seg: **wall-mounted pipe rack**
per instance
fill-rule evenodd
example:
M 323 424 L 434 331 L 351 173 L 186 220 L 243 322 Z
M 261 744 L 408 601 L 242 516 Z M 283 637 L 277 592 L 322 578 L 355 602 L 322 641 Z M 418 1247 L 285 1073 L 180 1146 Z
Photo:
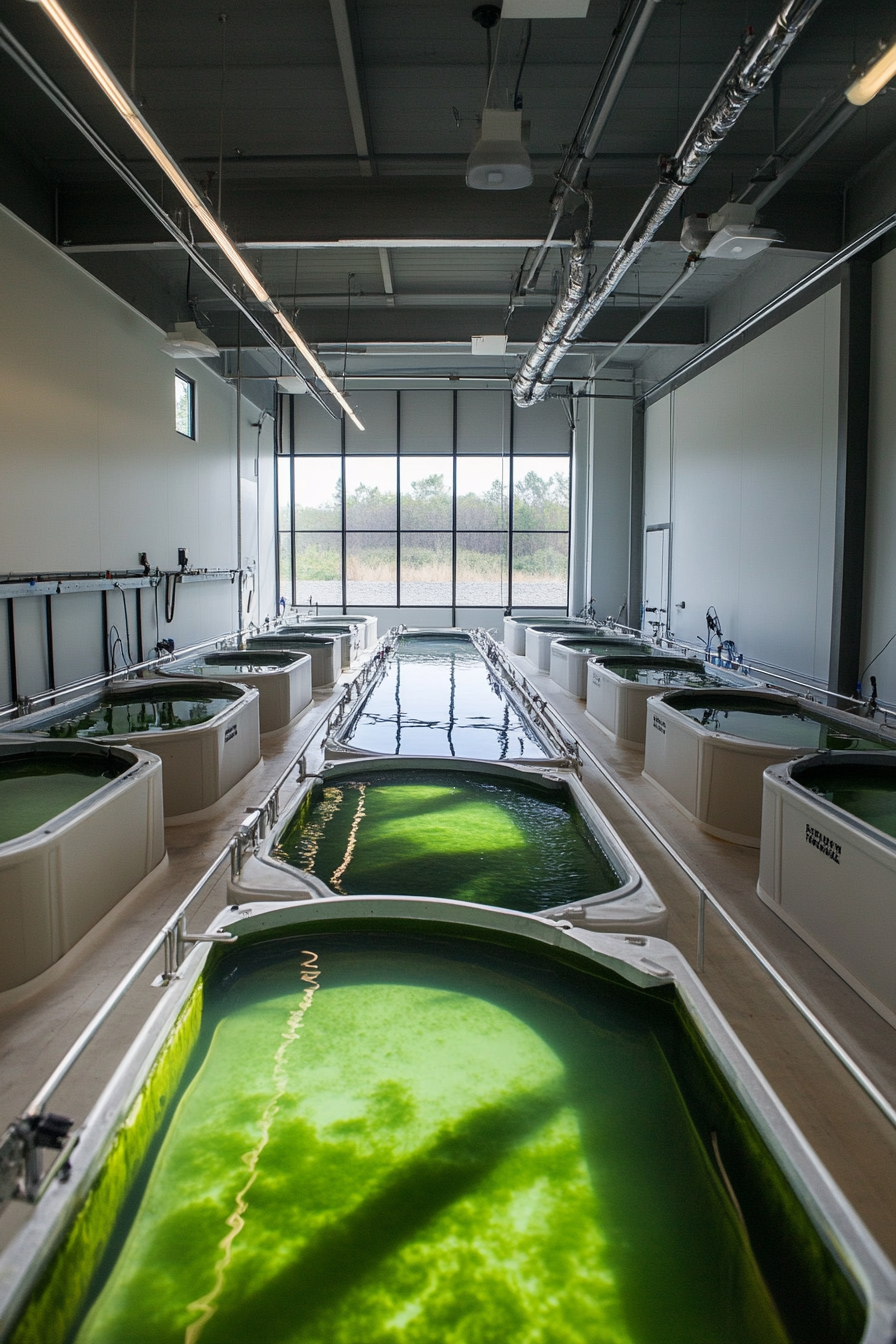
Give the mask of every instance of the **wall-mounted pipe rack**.
M 232 582 L 244 572 L 238 568 L 153 570 L 148 576 L 142 570 L 108 571 L 100 573 L 44 573 L 33 575 L 0 575 L 0 598 L 13 599 L 41 596 L 54 596 L 119 589 L 135 589 L 156 587 L 163 580 L 174 577 L 181 583 L 211 582 L 228 580 Z

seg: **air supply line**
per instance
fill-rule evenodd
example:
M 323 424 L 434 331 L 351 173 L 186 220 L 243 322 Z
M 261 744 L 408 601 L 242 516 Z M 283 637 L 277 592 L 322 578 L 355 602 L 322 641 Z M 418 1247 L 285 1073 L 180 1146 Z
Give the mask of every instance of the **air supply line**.
M 514 402 L 523 408 L 545 399 L 558 364 L 659 230 L 667 217 L 757 94 L 763 90 L 791 46 L 819 6 L 822 0 L 789 0 L 762 39 L 754 40 L 748 35 L 738 49 L 673 158 L 663 164 L 661 176 L 594 288 L 582 295 L 568 282 L 544 329 L 511 383 Z M 582 247 L 572 248 L 569 264 L 570 278 L 581 259 Z

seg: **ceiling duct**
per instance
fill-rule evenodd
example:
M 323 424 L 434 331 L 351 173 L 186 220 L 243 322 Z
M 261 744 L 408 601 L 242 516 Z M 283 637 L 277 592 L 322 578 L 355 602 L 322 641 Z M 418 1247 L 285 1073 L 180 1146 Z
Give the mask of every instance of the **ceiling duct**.
M 522 408 L 540 401 L 546 396 L 557 365 L 658 231 L 677 203 L 737 122 L 745 109 L 765 86 L 797 37 L 820 5 L 822 0 L 789 0 L 764 36 L 756 41 L 748 37 L 739 48 L 673 159 L 664 164 L 662 175 L 595 286 L 576 301 L 567 285 L 542 333 L 512 381 L 513 401 Z M 572 248 L 569 265 L 570 277 L 582 248 Z

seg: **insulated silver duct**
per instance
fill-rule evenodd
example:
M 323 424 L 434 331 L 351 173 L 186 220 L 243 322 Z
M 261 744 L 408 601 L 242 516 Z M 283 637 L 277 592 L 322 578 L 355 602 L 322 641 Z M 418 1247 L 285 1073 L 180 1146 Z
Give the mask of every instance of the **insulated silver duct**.
M 666 218 L 736 123 L 746 107 L 764 87 L 822 0 L 789 0 L 762 39 L 743 43 L 672 160 L 664 164 L 662 175 L 596 285 L 577 301 L 573 300 L 568 288 L 560 297 L 542 333 L 511 382 L 514 402 L 522 408 L 540 401 L 546 396 L 557 365 L 658 231 Z M 581 260 L 582 246 L 573 247 L 569 264 L 570 277 Z

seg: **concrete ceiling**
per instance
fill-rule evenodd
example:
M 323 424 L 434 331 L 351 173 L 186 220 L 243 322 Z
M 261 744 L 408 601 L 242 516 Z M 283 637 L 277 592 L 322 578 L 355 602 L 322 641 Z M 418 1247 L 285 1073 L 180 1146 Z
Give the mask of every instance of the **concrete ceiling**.
M 313 343 L 354 346 L 353 363 L 383 372 L 407 368 L 407 348 L 441 377 L 476 333 L 503 330 L 514 277 L 550 222 L 547 198 L 608 46 L 619 9 L 618 0 L 592 0 L 587 20 L 535 20 L 520 87 L 536 182 L 523 192 L 470 192 L 462 177 L 486 91 L 486 37 L 471 18 L 472 0 L 426 0 L 413 6 L 378 0 L 71 0 L 70 12 L 140 102 L 153 128 L 194 180 L 203 184 L 235 239 L 248 246 L 268 288 Z M 18 67 L 0 55 L 0 199 L 162 327 L 197 313 L 222 348 L 243 340 L 232 307 L 166 236 L 164 229 Z M 642 378 L 646 367 L 673 368 L 706 341 L 721 294 L 754 271 L 750 293 L 766 294 L 773 279 L 801 274 L 867 224 L 890 200 L 889 148 L 896 137 L 896 95 L 878 97 L 820 150 L 763 212 L 763 222 L 783 232 L 785 245 L 746 264 L 709 261 L 611 366 L 621 377 Z M 775 0 L 662 0 L 591 168 L 596 256 L 621 238 L 655 180 L 658 155 L 672 152 L 750 23 L 765 28 L 780 6 Z M 850 68 L 896 31 L 896 12 L 880 0 L 825 0 L 770 87 L 752 105 L 685 200 L 685 213 L 713 209 L 746 186 L 752 174 L 800 120 L 849 81 Z M 168 185 L 35 4 L 0 0 L 0 18 L 172 215 L 179 207 Z M 627 277 L 562 371 L 568 377 L 622 336 L 683 265 L 676 217 Z M 507 326 L 512 351 L 522 352 L 538 332 L 557 291 L 566 241 L 584 216 L 565 218 L 535 292 L 516 308 Z M 498 31 L 512 69 L 524 26 L 507 22 Z M 488 370 L 505 376 L 517 355 Z

